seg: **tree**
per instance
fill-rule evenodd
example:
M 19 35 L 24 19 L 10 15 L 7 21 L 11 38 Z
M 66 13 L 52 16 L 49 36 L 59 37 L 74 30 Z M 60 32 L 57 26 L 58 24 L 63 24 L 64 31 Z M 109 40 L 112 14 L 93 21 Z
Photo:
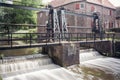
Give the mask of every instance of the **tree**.
M 36 18 L 37 16 L 36 11 L 28 10 L 19 9 L 15 8 L 10 8 L 4 7 L 4 9 L 0 10 L 1 11 L 5 13 L 1 16 L 0 17 L 0 22 L 5 23 L 20 24 L 36 24 Z M 13 4 L 26 6 L 37 7 L 39 7 L 37 6 L 41 4 L 41 0 L 15 0 L 17 1 L 14 0 L 13 3 Z M 19 28 L 20 29 L 23 27 Z
M 38 16 L 36 15 L 36 11 L 32 11 L 32 10 L 13 9 L 13 11 L 14 12 L 12 17 L 13 17 L 12 23 L 27 23 L 28 24 L 32 23 L 33 24 L 36 23 L 35 17 Z M 16 2 L 14 2 L 14 4 L 24 5 L 23 6 L 32 6 L 32 7 L 38 7 L 38 5 L 40 5 L 41 4 L 41 0 L 17 0 Z M 19 1 L 17 2 L 17 1 Z M 18 3 L 18 2 L 20 2 Z

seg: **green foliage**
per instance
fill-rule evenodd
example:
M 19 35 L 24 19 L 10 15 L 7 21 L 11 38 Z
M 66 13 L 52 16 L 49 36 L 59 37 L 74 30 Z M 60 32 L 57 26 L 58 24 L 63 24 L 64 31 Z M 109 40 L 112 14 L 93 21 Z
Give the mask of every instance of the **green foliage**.
M 35 33 L 37 31 L 36 28 L 34 29 L 22 30 L 20 30 L 14 33 L 25 33 L 27 34 L 16 34 L 12 36 L 15 38 L 25 38 L 25 37 L 30 35 L 28 34 L 27 33 Z M 34 37 L 34 34 L 31 36 Z
M 0 80 L 2 80 L 2 77 L 0 75 Z
M 5 23 L 20 24 L 36 24 L 37 20 L 36 22 L 37 18 L 36 20 L 37 16 L 36 11 L 28 10 L 19 9 L 15 8 L 2 7 L 1 9 L 0 7 L 0 13 L 3 13 L 1 14 L 0 15 L 0 22 Z M 13 4 L 26 6 L 37 7 L 39 6 L 37 5 L 40 5 L 42 0 L 14 0 Z M 12 26 L 7 26 L 3 25 L 1 26 L 0 24 L 0 30 L 3 32 L 6 27 L 12 28 L 10 27 Z M 22 25 L 20 28 L 16 27 L 17 30 L 22 29 Z
M 21 34 L 14 34 L 11 36 L 14 38 L 18 38 L 27 39 L 25 38 L 30 39 L 30 34 L 28 33 L 36 33 L 37 29 L 35 27 L 34 29 L 22 30 L 20 30 L 14 33 L 21 33 Z M 35 34 L 31 34 L 32 39 L 36 39 L 37 41 L 37 35 Z M 34 40 L 31 41 L 34 43 L 36 43 L 36 41 Z M 25 33 L 27 34 L 22 34 L 23 33 Z M 29 39 L 28 42 L 29 44 Z M 23 42 L 24 42 L 24 41 L 23 40 Z M 26 41 L 25 40 L 25 42 L 26 42 Z

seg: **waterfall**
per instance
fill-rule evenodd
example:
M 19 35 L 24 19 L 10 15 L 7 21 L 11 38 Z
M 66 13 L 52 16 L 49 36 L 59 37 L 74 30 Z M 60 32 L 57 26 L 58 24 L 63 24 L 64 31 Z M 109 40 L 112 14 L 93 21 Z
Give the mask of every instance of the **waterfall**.
M 105 57 L 103 56 L 98 52 L 92 49 L 86 49 L 84 50 L 80 50 L 80 57 L 79 55 L 80 59 L 80 62 L 82 62 L 95 59 Z
M 22 56 L 14 57 L 4 57 L 3 60 L 0 60 L 0 76 L 1 76 L 3 80 L 75 80 L 77 79 L 73 76 L 74 74 L 66 69 L 54 64 L 53 62 L 52 64 L 52 60 L 46 55 L 39 54 L 35 54 L 35 55 Z
M 116 58 L 108 57 L 103 56 L 101 55 L 96 51 L 92 49 L 88 49 L 86 50 L 80 50 L 80 56 L 79 54 L 80 60 L 80 65 L 74 65 L 66 69 L 54 64 L 50 58 L 46 55 L 38 54 L 25 56 L 11 57 L 6 57 L 2 59 L 4 60 L 0 60 L 0 75 L 2 76 L 3 80 L 120 80 L 120 60 Z
M 85 71 L 86 74 L 87 72 L 88 80 L 93 80 L 90 78 L 94 77 L 92 78 L 96 78 L 96 80 L 120 80 L 120 59 L 109 57 L 107 57 L 103 56 L 96 51 L 92 49 L 87 49 L 89 50 L 83 50 L 79 52 L 81 52 L 80 55 L 80 59 L 82 71 Z M 99 76 L 96 76 L 96 74 L 98 75 L 99 73 Z M 82 73 L 84 74 L 85 73 L 81 72 Z M 94 75 L 91 75 L 92 74 Z
M 38 69 L 42 66 L 52 64 L 52 63 L 51 59 L 47 56 L 45 55 L 38 54 L 34 55 L 23 56 L 15 57 L 6 57 L 2 60 L 0 60 L 0 74 L 7 74 L 17 72 L 26 72 L 32 70 Z

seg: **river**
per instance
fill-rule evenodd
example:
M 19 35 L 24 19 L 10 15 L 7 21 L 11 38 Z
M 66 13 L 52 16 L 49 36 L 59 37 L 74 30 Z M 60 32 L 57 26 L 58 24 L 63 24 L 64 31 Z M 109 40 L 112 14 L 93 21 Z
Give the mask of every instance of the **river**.
M 120 59 L 110 57 L 106 57 L 101 55 L 96 51 L 92 49 L 87 49 L 85 50 L 80 50 L 80 56 L 79 54 L 80 60 L 80 64 L 71 66 L 69 67 L 64 68 L 57 65 L 53 63 L 51 59 L 46 55 L 38 54 L 25 56 L 11 57 L 7 57 L 2 60 L 0 60 L 0 75 L 2 76 L 3 80 L 120 80 Z

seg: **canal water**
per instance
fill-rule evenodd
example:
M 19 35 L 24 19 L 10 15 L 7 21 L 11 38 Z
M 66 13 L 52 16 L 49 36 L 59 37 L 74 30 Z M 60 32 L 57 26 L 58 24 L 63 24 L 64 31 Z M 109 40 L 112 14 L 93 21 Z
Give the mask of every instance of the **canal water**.
M 88 49 L 84 50 L 81 50 L 80 53 L 79 58 L 80 56 L 80 64 L 71 66 L 66 68 L 64 68 L 54 64 L 50 58 L 46 55 L 38 54 L 25 56 L 11 57 L 7 57 L 2 60 L 0 60 L 0 74 L 3 79 L 4 80 L 120 80 L 120 59 L 109 57 L 107 57 L 103 56 L 96 51 L 92 49 Z

